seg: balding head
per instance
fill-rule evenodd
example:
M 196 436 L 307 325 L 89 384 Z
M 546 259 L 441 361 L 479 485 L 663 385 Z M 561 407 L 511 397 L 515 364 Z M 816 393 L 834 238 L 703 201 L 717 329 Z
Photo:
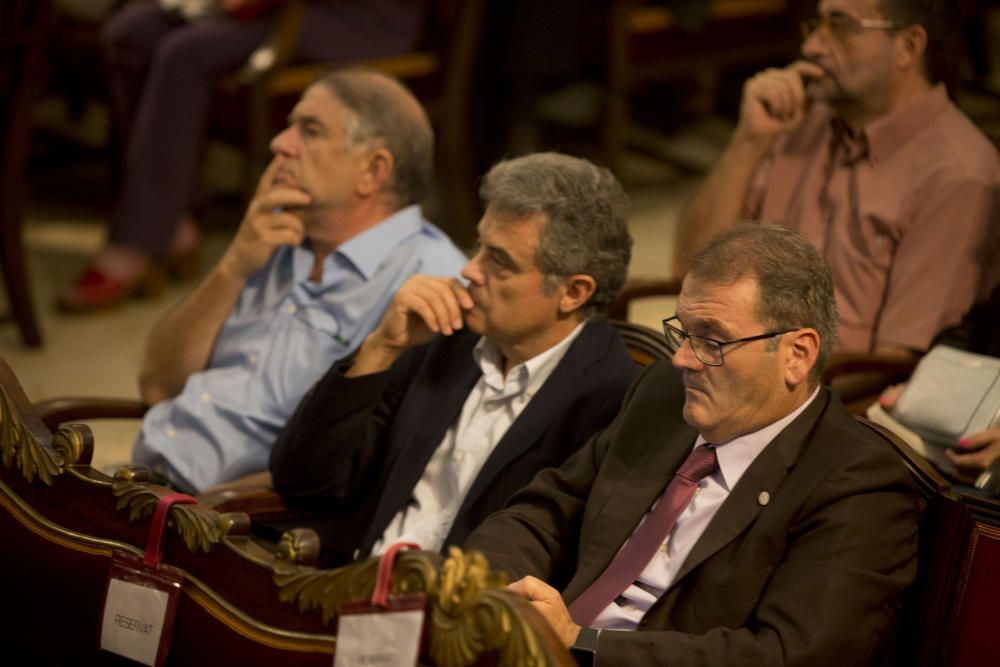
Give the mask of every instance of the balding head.
M 394 79 L 371 71 L 360 69 L 340 69 L 326 71 L 312 84 L 325 86 L 352 113 L 346 124 L 347 142 L 351 148 L 371 144 L 384 147 L 392 154 L 395 167 L 388 187 L 396 199 L 397 209 L 420 201 L 424 198 L 432 177 L 434 136 L 426 113 L 420 104 L 407 89 Z

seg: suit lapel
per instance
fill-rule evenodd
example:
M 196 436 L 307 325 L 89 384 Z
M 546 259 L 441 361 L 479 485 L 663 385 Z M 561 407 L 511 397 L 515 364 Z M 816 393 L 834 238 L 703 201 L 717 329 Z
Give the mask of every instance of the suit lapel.
M 680 584 L 687 575 L 715 553 L 731 542 L 755 520 L 764 507 L 760 500 L 762 492 L 769 494 L 766 502 L 780 502 L 780 485 L 799 458 L 804 447 L 819 418 L 825 410 L 830 396 L 826 389 L 821 389 L 815 400 L 765 448 L 745 472 L 694 546 L 672 582 L 669 590 Z
M 590 367 L 600 361 L 607 347 L 611 326 L 599 319 L 587 323 L 552 373 L 497 444 L 477 475 L 459 510 L 459 516 L 491 485 L 498 474 L 512 461 L 537 444 L 549 428 L 553 428 L 552 415 L 560 413 L 566 405 L 577 399 L 585 385 L 585 376 Z
M 592 497 L 596 511 L 593 521 L 586 527 L 576 573 L 564 592 L 565 601 L 571 602 L 604 571 L 621 548 L 632 535 L 640 521 L 661 496 L 667 484 L 690 452 L 698 433 L 682 421 L 673 427 L 653 438 L 634 461 L 627 476 L 621 482 L 605 481 L 596 485 L 607 491 L 604 497 Z
M 411 429 L 408 435 L 403 431 L 393 444 L 389 459 L 386 464 L 386 474 L 380 487 L 382 491 L 368 531 L 366 547 L 370 547 L 399 510 L 405 506 L 422 474 L 449 427 L 456 422 L 467 397 L 482 373 L 470 352 L 479 336 L 473 336 L 470 342 L 463 341 L 457 346 L 461 349 L 445 351 L 444 357 L 455 362 L 439 365 L 418 378 L 419 383 L 408 397 L 407 414 L 420 416 L 409 425 Z

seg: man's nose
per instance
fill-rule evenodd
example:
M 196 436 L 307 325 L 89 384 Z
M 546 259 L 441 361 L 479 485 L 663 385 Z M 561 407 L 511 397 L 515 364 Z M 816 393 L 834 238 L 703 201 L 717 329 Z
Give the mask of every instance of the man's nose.
M 826 45 L 821 34 L 825 29 L 819 26 L 817 29 L 812 31 L 803 41 L 800 50 L 802 56 L 808 60 L 814 59 L 816 57 L 822 55 L 826 52 Z
M 278 155 L 292 155 L 294 151 L 294 128 L 287 127 L 273 138 L 270 143 L 270 149 L 273 154 Z
M 672 363 L 677 369 L 701 370 L 704 365 L 694 352 L 689 338 L 688 337 L 672 356 Z
M 473 284 L 480 285 L 484 283 L 484 275 L 479 260 L 479 254 L 470 259 L 463 268 L 460 275 L 469 281 Z

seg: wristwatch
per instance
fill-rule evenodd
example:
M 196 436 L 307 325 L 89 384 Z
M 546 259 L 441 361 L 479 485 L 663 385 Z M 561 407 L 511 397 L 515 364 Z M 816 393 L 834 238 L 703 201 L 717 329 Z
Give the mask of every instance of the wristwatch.
M 581 667 L 593 667 L 595 663 L 597 643 L 600 632 L 601 630 L 583 627 L 574 643 L 570 648 L 570 653 Z

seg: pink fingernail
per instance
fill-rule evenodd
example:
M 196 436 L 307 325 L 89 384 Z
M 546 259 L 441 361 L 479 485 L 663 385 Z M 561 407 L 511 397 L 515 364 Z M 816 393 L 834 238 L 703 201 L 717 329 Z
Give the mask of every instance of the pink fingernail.
M 960 438 L 958 442 L 959 446 L 961 447 L 965 447 L 969 444 L 967 438 Z

